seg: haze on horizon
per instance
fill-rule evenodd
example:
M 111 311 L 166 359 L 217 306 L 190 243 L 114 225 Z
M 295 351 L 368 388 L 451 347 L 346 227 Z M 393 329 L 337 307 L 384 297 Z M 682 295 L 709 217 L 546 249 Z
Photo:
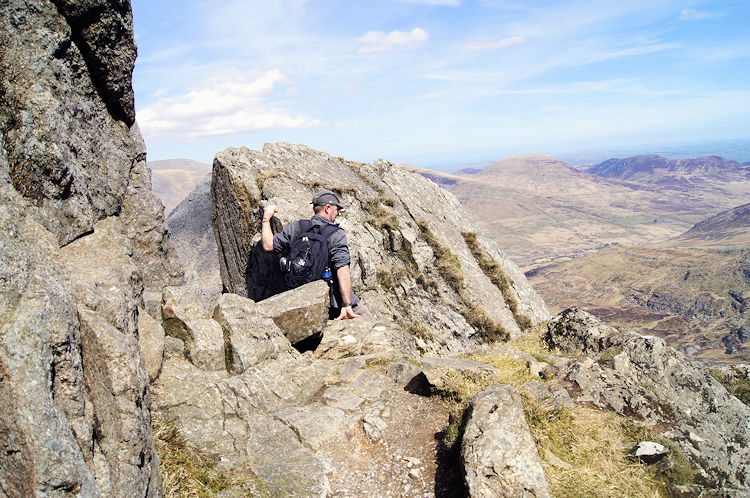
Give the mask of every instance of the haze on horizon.
M 637 0 L 632 2 L 475 0 L 387 0 L 376 2 L 298 0 L 209 2 L 201 0 L 151 2 L 132 0 L 138 55 L 134 73 L 137 119 L 147 142 L 150 161 L 180 157 L 210 163 L 214 155 L 228 146 L 262 147 L 265 142 L 285 141 L 304 144 L 349 159 L 371 162 L 376 157 L 424 166 L 496 159 L 508 155 L 535 152 L 557 155 L 582 150 L 627 149 L 638 144 L 685 144 L 747 137 L 750 126 L 750 3 L 742 1 L 709 1 Z

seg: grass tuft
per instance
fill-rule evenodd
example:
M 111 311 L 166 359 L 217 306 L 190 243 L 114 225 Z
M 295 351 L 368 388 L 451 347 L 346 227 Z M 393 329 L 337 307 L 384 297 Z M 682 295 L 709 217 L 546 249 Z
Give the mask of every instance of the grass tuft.
M 475 259 L 482 270 L 490 280 L 502 293 L 505 301 L 514 316 L 516 322 L 521 330 L 526 330 L 532 326 L 532 322 L 530 318 L 519 313 L 517 300 L 512 290 L 513 281 L 507 275 L 499 263 L 485 256 L 479 245 L 477 238 L 477 234 L 473 232 L 462 232 L 465 241 Z
M 247 480 L 231 475 L 227 472 L 219 470 L 214 459 L 190 447 L 180 433 L 174 424 L 158 417 L 153 417 L 153 429 L 155 446 L 160 462 L 160 468 L 163 479 L 164 496 L 171 497 L 193 496 L 198 497 L 215 497 L 219 492 L 231 487 L 244 484 Z
M 747 379 L 741 378 L 738 376 L 734 377 L 727 375 L 719 369 L 713 368 L 708 370 L 708 373 L 722 384 L 729 393 L 736 397 L 746 405 L 750 406 L 750 383 Z
M 376 275 L 377 279 L 381 286 L 387 289 L 392 290 L 400 286 L 407 276 L 407 271 L 402 265 L 392 265 L 386 268 L 378 268 Z

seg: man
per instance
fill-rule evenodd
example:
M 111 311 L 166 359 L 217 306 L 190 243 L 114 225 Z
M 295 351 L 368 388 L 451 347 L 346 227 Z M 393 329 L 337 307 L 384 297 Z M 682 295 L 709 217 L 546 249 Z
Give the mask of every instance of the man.
M 344 229 L 338 229 L 329 236 L 327 240 L 329 252 L 329 259 L 334 276 L 331 295 L 330 314 L 336 320 L 350 319 L 362 316 L 373 318 L 358 296 L 352 292 L 350 265 L 351 261 L 348 243 Z M 272 251 L 281 254 L 287 254 L 293 241 L 302 231 L 299 221 L 289 224 L 280 232 L 274 235 L 271 229 L 270 220 L 278 210 L 275 205 L 267 205 L 264 210 L 261 229 L 261 238 L 263 249 L 268 252 Z M 327 225 L 339 226 L 334 223 L 338 215 L 345 207 L 334 192 L 327 190 L 323 190 L 314 195 L 312 202 L 314 215 L 311 219 L 311 227 L 317 226 L 321 233 L 323 227 Z

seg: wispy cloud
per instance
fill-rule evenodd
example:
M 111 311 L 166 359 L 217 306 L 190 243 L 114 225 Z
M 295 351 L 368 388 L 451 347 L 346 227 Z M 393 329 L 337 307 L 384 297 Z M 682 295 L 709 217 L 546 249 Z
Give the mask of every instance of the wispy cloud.
M 461 4 L 461 0 L 400 0 L 401 2 L 406 3 L 426 5 L 439 5 L 454 6 L 458 6 Z
M 413 49 L 423 45 L 428 41 L 429 35 L 423 28 L 416 28 L 409 32 L 405 32 L 396 30 L 389 33 L 378 31 L 369 31 L 356 40 L 363 45 L 359 50 L 359 53 L 388 52 Z
M 697 20 L 709 17 L 708 12 L 704 11 L 700 11 L 693 9 L 682 9 L 678 18 L 681 20 Z
M 139 110 L 137 117 L 140 126 L 147 139 L 155 140 L 180 138 L 186 140 L 194 140 L 208 137 L 276 128 L 305 128 L 322 126 L 321 121 L 300 116 L 293 116 L 289 111 L 273 106 L 269 101 L 273 95 L 276 85 L 284 78 L 279 70 L 270 70 L 260 74 L 232 69 L 221 71 L 220 75 L 206 79 L 197 87 L 177 96 L 163 97 Z
M 491 39 L 487 38 L 464 41 L 456 44 L 457 47 L 466 50 L 473 51 L 496 50 L 520 44 L 525 41 L 523 37 L 519 36 L 513 36 L 500 39 Z

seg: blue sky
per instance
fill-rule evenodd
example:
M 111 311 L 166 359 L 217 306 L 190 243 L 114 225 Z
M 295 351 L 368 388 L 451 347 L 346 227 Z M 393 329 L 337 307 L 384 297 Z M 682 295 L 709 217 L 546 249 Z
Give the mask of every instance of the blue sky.
M 234 1 L 198 0 L 166 1 L 132 0 L 138 54 L 134 75 L 137 118 L 147 143 L 149 160 L 184 157 L 210 163 L 217 152 L 231 145 L 258 149 L 266 142 L 286 141 L 303 144 L 350 159 L 370 162 L 377 157 L 429 167 L 484 161 L 527 152 L 555 154 L 582 149 L 620 148 L 642 143 L 679 143 L 749 137 L 750 120 L 750 1 L 588 1 L 442 0 L 318 1 L 312 0 Z

